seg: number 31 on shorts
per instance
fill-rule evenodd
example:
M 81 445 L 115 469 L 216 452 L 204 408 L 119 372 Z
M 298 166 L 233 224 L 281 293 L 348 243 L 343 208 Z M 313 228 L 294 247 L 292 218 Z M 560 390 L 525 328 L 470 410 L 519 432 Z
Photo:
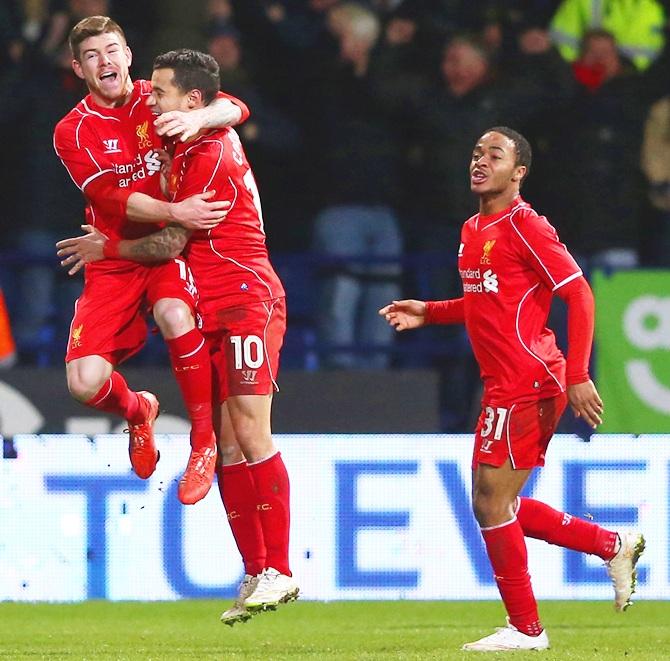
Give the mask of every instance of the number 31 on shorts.
M 235 369 L 242 369 L 246 367 L 253 369 L 257 369 L 263 364 L 264 356 L 264 349 L 262 339 L 254 335 L 244 336 L 230 336 L 230 341 L 233 346 L 234 354 Z
M 483 421 L 483 426 L 480 433 L 482 438 L 487 438 L 494 429 L 493 440 L 501 440 L 504 426 L 509 410 L 507 408 L 487 406 L 484 410 L 485 414 L 485 417 Z

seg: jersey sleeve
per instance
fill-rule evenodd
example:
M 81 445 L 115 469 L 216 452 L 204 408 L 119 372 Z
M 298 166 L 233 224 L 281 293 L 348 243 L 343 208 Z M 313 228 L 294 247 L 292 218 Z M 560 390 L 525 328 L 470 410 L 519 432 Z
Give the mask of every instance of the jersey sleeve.
M 538 275 L 550 290 L 554 291 L 582 275 L 582 271 L 566 247 L 559 239 L 557 232 L 544 216 L 539 216 L 530 210 L 522 216 L 511 219 L 511 223 L 516 239 L 516 245 L 523 259 Z
M 217 98 L 223 98 L 227 99 L 240 108 L 242 115 L 237 125 L 244 123 L 250 116 L 250 112 L 247 105 L 242 101 L 233 96 L 228 94 L 224 92 L 220 92 L 217 94 Z
M 94 180 L 107 174 L 114 174 L 114 167 L 109 155 L 105 154 L 102 148 L 103 144 L 86 125 L 84 117 L 77 123 L 70 121 L 57 126 L 54 135 L 54 148 L 73 181 L 82 192 L 86 192 L 87 186 Z
M 226 169 L 223 158 L 223 144 L 219 141 L 202 144 L 184 153 L 183 157 L 185 161 L 181 167 L 181 178 L 172 202 L 178 202 L 197 194 L 212 190 L 215 180 L 222 181 L 220 173 Z M 221 198 L 222 191 L 218 190 L 216 197 Z

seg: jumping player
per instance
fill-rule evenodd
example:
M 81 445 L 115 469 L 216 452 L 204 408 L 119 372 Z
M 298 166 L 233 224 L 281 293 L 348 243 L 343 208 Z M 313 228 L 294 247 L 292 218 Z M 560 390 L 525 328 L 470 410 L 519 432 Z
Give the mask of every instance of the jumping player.
M 53 147 L 73 180 L 87 198 L 86 220 L 114 239 L 140 237 L 156 229 L 155 223 L 170 220 L 191 228 L 213 227 L 225 216 L 226 203 L 211 200 L 213 190 L 171 204 L 160 198 L 159 171 L 161 164 L 157 150 L 163 145 L 158 133 L 185 138 L 208 126 L 229 126 L 247 118 L 247 106 L 228 96 L 195 113 L 169 113 L 154 125 L 155 116 L 146 102 L 152 92 L 149 81 L 131 81 L 129 72 L 132 56 L 121 27 L 108 17 L 94 16 L 81 20 L 69 33 L 75 74 L 86 82 L 89 94 L 56 125 Z M 210 397 L 210 361 L 203 337 L 195 325 L 193 312 L 197 293 L 185 262 L 177 257 L 160 265 L 139 265 L 129 261 L 110 261 L 86 267 L 84 290 L 76 305 L 67 348 L 66 365 L 68 387 L 74 398 L 93 408 L 119 415 L 129 423 L 129 453 L 134 472 L 146 480 L 153 472 L 159 457 L 153 438 L 153 423 L 158 413 L 158 401 L 152 393 L 131 391 L 116 366 L 143 347 L 146 336 L 145 309 L 150 309 L 169 347 L 173 371 L 180 386 L 192 426 L 190 460 L 179 485 L 179 496 L 183 503 L 194 503 L 207 493 L 214 473 L 216 453 Z
M 588 372 L 594 324 L 594 299 L 582 272 L 548 221 L 520 197 L 520 188 L 531 167 L 531 148 L 524 137 L 506 126 L 489 129 L 476 143 L 470 165 L 470 188 L 479 198 L 479 213 L 464 222 L 457 260 L 464 290 L 463 298 L 431 302 L 412 300 L 394 301 L 379 311 L 398 332 L 428 324 L 465 323 L 484 384 L 481 414 L 476 428 L 473 461 L 473 507 L 508 617 L 507 626 L 480 640 L 463 646 L 464 650 L 493 651 L 549 648 L 549 640 L 540 620 L 530 581 L 524 535 L 603 558 L 614 585 L 616 611 L 626 610 L 635 587 L 637 562 L 646 544 L 641 533 L 617 533 L 556 510 L 539 501 L 518 496 L 534 467 L 544 465 L 546 449 L 567 403 L 594 429 L 602 422 L 603 404 Z M 545 326 L 554 292 L 568 304 L 568 350 L 567 362 L 556 345 L 554 334 Z
M 235 604 L 221 616 L 228 625 L 249 618 L 251 614 L 297 598 L 299 590 L 290 570 L 288 555 L 290 514 L 288 473 L 271 436 L 271 408 L 285 326 L 284 289 L 268 258 L 259 196 L 255 180 L 236 131 L 228 129 L 199 132 L 194 138 L 176 146 L 166 184 L 173 204 L 196 194 L 216 189 L 215 199 L 232 201 L 224 222 L 212 229 L 192 232 L 174 224 L 142 239 L 130 240 L 108 239 L 90 226 L 88 235 L 61 242 L 61 257 L 76 270 L 83 264 L 106 258 L 101 264 L 124 258 L 148 263 L 171 259 L 183 253 L 200 291 L 198 309 L 203 321 L 203 333 L 209 342 L 220 407 L 218 483 L 222 499 L 236 543 L 244 561 L 245 577 Z M 210 103 L 219 88 L 218 66 L 212 57 L 189 49 L 160 54 L 155 60 L 149 104 L 160 112 L 179 110 L 194 112 Z

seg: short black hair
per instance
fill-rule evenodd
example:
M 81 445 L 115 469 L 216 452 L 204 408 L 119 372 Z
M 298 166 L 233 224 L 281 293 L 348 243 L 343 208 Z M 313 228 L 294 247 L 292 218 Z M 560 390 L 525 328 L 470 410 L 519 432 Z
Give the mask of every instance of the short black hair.
M 212 102 L 220 89 L 219 67 L 216 61 L 211 55 L 191 49 L 178 49 L 158 55 L 153 61 L 153 70 L 162 69 L 172 69 L 174 73 L 173 81 L 176 87 L 184 93 L 197 89 L 201 91 L 205 105 Z
M 516 156 L 515 166 L 526 166 L 526 172 L 522 180 L 522 183 L 530 172 L 532 160 L 532 149 L 529 142 L 523 135 L 511 128 L 504 126 L 496 126 L 486 130 L 485 133 L 494 132 L 500 133 L 509 139 L 514 143 Z

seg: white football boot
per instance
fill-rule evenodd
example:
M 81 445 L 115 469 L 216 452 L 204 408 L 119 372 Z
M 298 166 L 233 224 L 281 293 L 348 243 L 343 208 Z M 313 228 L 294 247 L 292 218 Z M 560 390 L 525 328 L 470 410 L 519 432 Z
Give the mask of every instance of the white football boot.
M 257 612 L 263 610 L 274 610 L 280 604 L 296 600 L 298 598 L 299 588 L 294 578 L 283 574 L 273 568 L 266 568 L 261 575 L 257 585 L 252 594 L 245 599 L 244 604 L 246 609 L 252 612 Z
M 223 612 L 220 619 L 224 623 L 231 626 L 238 622 L 245 622 L 251 618 L 253 613 L 248 611 L 245 607 L 244 602 L 254 591 L 260 579 L 261 575 L 253 576 L 246 574 L 238 589 L 238 595 L 234 602 L 232 607 Z
M 496 628 L 496 632 L 477 641 L 464 644 L 462 650 L 468 651 L 491 652 L 523 650 L 544 650 L 550 647 L 547 633 L 543 630 L 541 634 L 537 636 L 529 636 L 521 632 L 507 621 L 507 627 Z
M 619 533 L 620 545 L 619 550 L 613 558 L 605 563 L 609 575 L 613 583 L 615 594 L 614 606 L 616 611 L 620 612 L 624 611 L 632 604 L 631 597 L 635 591 L 637 580 L 636 565 L 645 548 L 645 540 L 643 534 L 627 532 L 628 533 Z

